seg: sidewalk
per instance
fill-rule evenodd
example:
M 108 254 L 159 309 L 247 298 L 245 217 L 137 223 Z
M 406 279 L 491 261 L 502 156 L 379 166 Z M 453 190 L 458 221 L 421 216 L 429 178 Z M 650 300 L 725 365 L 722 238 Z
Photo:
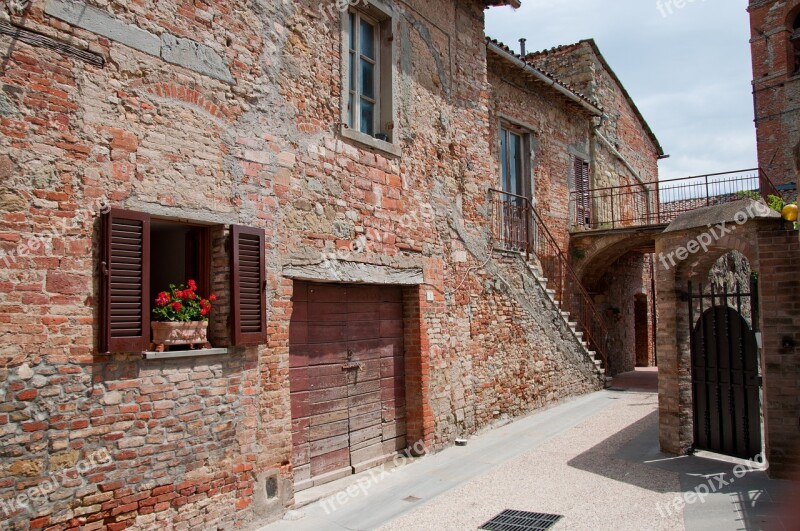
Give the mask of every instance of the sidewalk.
M 733 477 L 734 464 L 697 457 L 671 457 L 659 453 L 657 435 L 657 395 L 651 392 L 609 390 L 574 399 L 472 438 L 466 447 L 453 447 L 387 472 L 366 473 L 349 478 L 350 490 L 288 513 L 284 520 L 265 527 L 261 531 L 346 530 L 473 530 L 505 509 L 561 514 L 565 516 L 551 529 L 682 530 L 788 529 L 777 515 L 777 500 L 790 484 L 767 480 L 764 472 L 749 472 L 741 479 Z M 712 491 L 703 500 L 682 507 L 676 501 L 684 492 L 695 489 Z

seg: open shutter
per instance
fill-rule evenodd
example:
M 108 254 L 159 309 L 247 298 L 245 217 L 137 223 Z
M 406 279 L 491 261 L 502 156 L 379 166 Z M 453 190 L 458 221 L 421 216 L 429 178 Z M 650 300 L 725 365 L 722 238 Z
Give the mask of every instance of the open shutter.
M 240 226 L 233 226 L 231 233 L 231 276 L 233 345 L 257 345 L 266 343 L 266 308 L 265 241 L 264 229 Z
M 146 349 L 150 341 L 150 218 L 148 214 L 112 208 L 102 219 L 101 306 L 101 326 L 100 353 L 140 351 Z
M 574 161 L 574 183 L 576 195 L 576 216 L 578 224 L 586 226 L 591 225 L 591 202 L 589 196 L 590 184 L 589 163 L 575 156 Z

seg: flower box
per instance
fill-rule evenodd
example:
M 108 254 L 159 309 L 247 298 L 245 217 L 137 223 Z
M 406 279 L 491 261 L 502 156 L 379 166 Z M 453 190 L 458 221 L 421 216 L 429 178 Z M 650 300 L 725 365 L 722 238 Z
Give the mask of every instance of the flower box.
M 208 321 L 191 321 L 189 322 L 152 322 L 151 325 L 154 348 L 154 352 L 164 352 L 168 346 L 183 345 L 188 345 L 192 348 L 210 348 L 207 338 Z

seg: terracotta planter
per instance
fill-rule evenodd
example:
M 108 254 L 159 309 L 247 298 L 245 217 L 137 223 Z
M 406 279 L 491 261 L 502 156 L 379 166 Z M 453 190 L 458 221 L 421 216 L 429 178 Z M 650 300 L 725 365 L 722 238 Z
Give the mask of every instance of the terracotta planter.
M 211 347 L 207 340 L 208 321 L 194 321 L 190 322 L 152 322 L 151 325 L 154 351 L 163 352 L 167 346 L 182 345 L 189 345 L 193 348 Z

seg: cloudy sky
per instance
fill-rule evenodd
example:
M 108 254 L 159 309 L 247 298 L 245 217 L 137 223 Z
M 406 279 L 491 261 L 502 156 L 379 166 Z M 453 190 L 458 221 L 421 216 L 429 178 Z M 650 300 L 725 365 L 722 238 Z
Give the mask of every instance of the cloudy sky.
M 487 13 L 487 34 L 518 50 L 518 38 L 526 37 L 528 50 L 540 50 L 593 37 L 602 52 L 630 93 L 670 158 L 660 162 L 660 177 L 665 179 L 757 167 L 753 117 L 747 0 L 688 0 L 682 9 L 671 7 L 673 0 L 523 0 L 523 7 L 516 11 L 507 7 L 489 9 Z

